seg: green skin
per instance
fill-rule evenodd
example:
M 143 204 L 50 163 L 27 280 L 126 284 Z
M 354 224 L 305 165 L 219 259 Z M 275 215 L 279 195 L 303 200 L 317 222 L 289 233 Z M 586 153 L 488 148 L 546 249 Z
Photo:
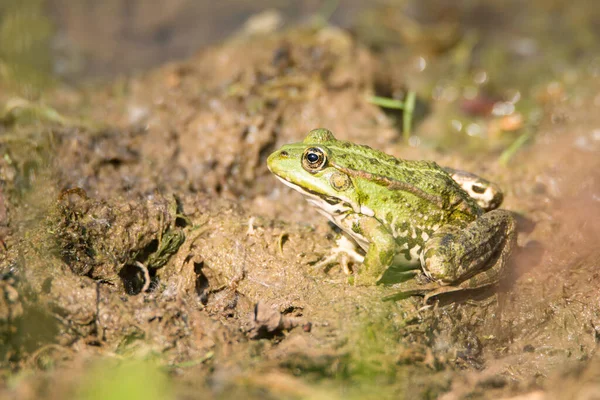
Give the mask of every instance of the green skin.
M 426 295 L 426 299 L 439 294 L 453 291 L 479 288 L 496 284 L 516 243 L 515 220 L 509 211 L 495 209 L 502 202 L 502 195 L 495 185 L 473 174 L 438 166 L 435 162 L 401 160 L 369 147 L 338 140 L 327 129 L 317 129 L 310 132 L 303 142 L 285 145 L 267 159 L 268 168 L 283 182 L 301 193 L 366 252 L 363 265 L 354 278 L 354 284 L 367 285 L 386 282 L 384 275 L 392 275 L 397 283 L 417 276 L 414 285 L 403 286 L 408 294 Z

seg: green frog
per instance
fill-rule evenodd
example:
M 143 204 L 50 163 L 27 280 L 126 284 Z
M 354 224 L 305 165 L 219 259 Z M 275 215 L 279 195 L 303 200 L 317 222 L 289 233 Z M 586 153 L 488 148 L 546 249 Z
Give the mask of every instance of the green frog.
M 270 155 L 267 161 L 268 167 L 283 183 L 303 194 L 307 200 L 357 244 L 364 254 L 348 251 L 355 261 L 362 262 L 362 267 L 353 274 L 354 285 L 367 285 L 391 282 L 405 282 L 412 278 L 413 285 L 403 286 L 407 295 L 424 295 L 426 300 L 443 293 L 494 286 L 501 277 L 508 259 L 516 244 L 516 225 L 514 217 L 509 211 L 497 209 L 502 201 L 502 194 L 496 185 L 473 174 L 440 166 L 434 162 L 399 159 L 366 146 L 336 139 L 328 129 L 315 129 L 310 132 L 303 142 L 285 145 Z

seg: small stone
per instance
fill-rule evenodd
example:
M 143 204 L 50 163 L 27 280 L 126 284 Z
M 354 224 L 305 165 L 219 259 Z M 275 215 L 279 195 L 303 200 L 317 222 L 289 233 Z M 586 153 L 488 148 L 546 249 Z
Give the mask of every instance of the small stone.
M 531 353 L 535 351 L 535 347 L 533 345 L 529 344 L 528 344 L 523 347 L 523 351 L 526 352 Z

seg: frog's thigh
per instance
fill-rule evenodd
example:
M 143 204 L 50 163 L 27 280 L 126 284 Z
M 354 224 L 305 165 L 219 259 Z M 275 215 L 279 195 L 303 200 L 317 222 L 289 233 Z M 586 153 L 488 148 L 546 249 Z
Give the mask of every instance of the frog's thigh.
M 362 267 L 359 273 L 355 278 L 355 284 L 360 285 L 371 285 L 376 284 L 388 267 L 392 264 L 396 250 L 396 242 L 391 232 L 375 218 L 366 216 L 361 216 L 358 220 L 358 225 L 353 229 L 358 229 L 360 234 L 366 238 L 369 244 Z
M 448 227 L 440 229 L 427 243 L 422 254 L 422 262 L 425 273 L 435 280 L 447 285 L 459 285 L 464 288 L 470 288 L 480 287 L 496 283 L 499 279 L 510 254 L 516 243 L 516 224 L 514 218 L 510 212 L 503 210 L 493 210 L 483 215 L 464 228 Z

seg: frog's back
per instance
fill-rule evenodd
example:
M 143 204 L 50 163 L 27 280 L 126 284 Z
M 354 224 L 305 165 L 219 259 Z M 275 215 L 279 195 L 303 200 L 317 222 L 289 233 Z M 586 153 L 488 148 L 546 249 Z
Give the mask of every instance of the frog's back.
M 402 160 L 366 146 L 342 141 L 336 141 L 326 144 L 332 154 L 332 161 L 336 167 L 351 176 L 369 184 L 374 184 L 392 191 L 398 191 L 409 193 L 430 204 L 430 206 L 451 212 L 456 209 L 468 215 L 477 216 L 483 212 L 475 202 L 452 178 L 447 172 L 436 163 L 432 161 Z

